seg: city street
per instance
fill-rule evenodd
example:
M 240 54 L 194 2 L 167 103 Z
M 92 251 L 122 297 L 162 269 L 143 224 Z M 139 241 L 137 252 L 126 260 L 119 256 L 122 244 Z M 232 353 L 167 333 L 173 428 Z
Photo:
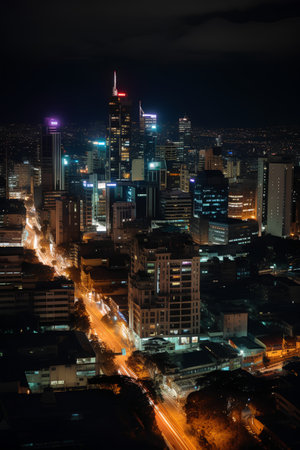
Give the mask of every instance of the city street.
M 91 330 L 101 340 L 115 353 L 121 353 L 124 348 L 126 351 L 126 355 L 116 355 L 115 362 L 118 368 L 120 374 L 128 376 L 138 381 L 136 374 L 126 365 L 126 361 L 132 350 L 132 344 L 128 341 L 127 337 L 120 334 L 121 327 L 116 326 L 113 328 L 108 326 L 101 320 L 103 315 L 93 298 L 92 294 L 77 286 L 76 291 L 83 299 L 91 324 Z M 185 430 L 185 417 L 184 413 L 174 399 L 172 399 L 167 396 L 166 401 L 155 404 L 149 396 L 149 401 L 153 406 L 155 411 L 157 424 L 169 448 L 173 450 L 195 450 L 200 448 L 198 443 L 193 442 L 193 436 L 188 436 Z M 40 228 L 35 215 L 30 211 L 26 225 L 26 229 L 28 233 L 27 241 L 27 247 L 35 249 L 39 261 L 54 268 L 57 275 L 62 276 L 64 268 L 62 264 L 53 266 L 52 261 L 56 258 L 50 254 L 50 250 L 43 253 L 39 248 L 39 238 L 34 231 L 35 227 Z

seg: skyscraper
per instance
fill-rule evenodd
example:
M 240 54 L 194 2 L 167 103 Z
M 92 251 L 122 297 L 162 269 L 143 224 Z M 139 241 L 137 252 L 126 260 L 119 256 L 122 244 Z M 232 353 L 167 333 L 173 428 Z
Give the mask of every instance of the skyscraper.
M 188 117 L 184 116 L 183 118 L 179 118 L 179 131 L 180 153 L 180 161 L 185 162 L 187 162 L 188 157 L 188 153 L 191 148 L 192 144 L 191 123 L 190 119 Z
M 290 231 L 292 210 L 292 197 L 293 175 L 293 166 L 291 163 L 275 162 L 273 163 L 269 163 L 268 197 L 267 222 L 267 232 L 275 236 L 282 237 L 286 237 L 290 235 Z
M 195 181 L 194 196 L 194 217 L 201 217 L 209 219 L 218 219 L 227 217 L 228 205 L 228 181 L 220 171 L 214 170 L 205 170 L 199 173 Z
M 135 238 L 132 245 L 132 258 L 131 273 L 129 279 L 129 325 L 137 341 L 137 345 L 141 348 L 143 339 L 155 336 L 160 336 L 173 342 L 179 346 L 183 344 L 198 343 L 200 328 L 200 268 L 199 257 L 188 235 L 178 233 L 174 234 L 164 233 L 158 231 L 147 235 L 140 235 Z
M 139 115 L 140 137 L 140 157 L 144 158 L 145 171 L 147 170 L 148 162 L 155 160 L 156 151 L 157 129 L 157 115 L 153 114 L 145 113 L 142 108 L 140 101 L 139 108 Z
M 62 167 L 61 144 L 61 133 L 58 131 L 59 127 L 59 123 L 57 119 L 51 118 L 46 118 L 46 123 L 42 130 L 41 153 L 40 161 L 41 167 L 41 183 L 43 191 L 47 191 L 64 190 L 64 183 Z
M 108 180 L 113 181 L 119 179 L 130 179 L 130 145 L 131 125 L 130 104 L 127 99 L 127 94 L 123 92 L 119 92 L 116 85 L 116 72 L 114 72 L 114 83 L 112 92 L 112 96 L 109 102 L 109 114 L 108 137 L 108 155 L 107 176 Z
M 261 236 L 263 230 L 264 230 L 267 223 L 268 188 L 269 166 L 267 158 L 258 158 L 258 167 L 257 190 L 257 218 L 259 229 L 259 236 Z

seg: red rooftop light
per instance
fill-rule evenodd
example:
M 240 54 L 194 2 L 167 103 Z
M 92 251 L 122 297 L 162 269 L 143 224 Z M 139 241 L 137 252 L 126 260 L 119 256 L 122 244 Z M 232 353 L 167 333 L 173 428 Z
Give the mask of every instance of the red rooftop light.
M 123 92 L 119 92 L 118 95 L 120 97 L 126 97 L 127 94 Z

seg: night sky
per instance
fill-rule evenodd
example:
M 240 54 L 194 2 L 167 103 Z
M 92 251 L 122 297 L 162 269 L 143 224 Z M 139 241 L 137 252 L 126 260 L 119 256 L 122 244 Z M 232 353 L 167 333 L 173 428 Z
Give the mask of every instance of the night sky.
M 107 101 L 111 91 L 113 70 L 118 69 L 118 88 L 127 91 L 135 103 L 141 98 L 145 112 L 157 112 L 162 120 L 173 120 L 187 112 L 194 124 L 206 126 L 259 126 L 283 124 L 296 125 L 300 119 L 299 94 L 300 1 L 283 0 L 134 0 L 130 1 L 72 0 L 54 0 L 47 2 L 40 0 L 11 1 L 1 6 L 2 53 L 0 70 L 1 82 L 0 122 L 17 121 L 41 121 L 45 115 L 57 115 L 64 121 L 87 122 L 93 120 L 106 120 Z

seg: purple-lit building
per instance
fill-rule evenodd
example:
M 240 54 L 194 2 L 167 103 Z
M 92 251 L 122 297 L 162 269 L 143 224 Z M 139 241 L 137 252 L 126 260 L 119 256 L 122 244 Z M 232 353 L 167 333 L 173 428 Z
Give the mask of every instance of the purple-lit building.
M 62 165 L 61 144 L 61 134 L 59 130 L 59 120 L 52 118 L 46 118 L 42 133 L 40 161 L 41 169 L 41 183 L 43 192 L 48 191 L 64 190 L 64 185 Z

